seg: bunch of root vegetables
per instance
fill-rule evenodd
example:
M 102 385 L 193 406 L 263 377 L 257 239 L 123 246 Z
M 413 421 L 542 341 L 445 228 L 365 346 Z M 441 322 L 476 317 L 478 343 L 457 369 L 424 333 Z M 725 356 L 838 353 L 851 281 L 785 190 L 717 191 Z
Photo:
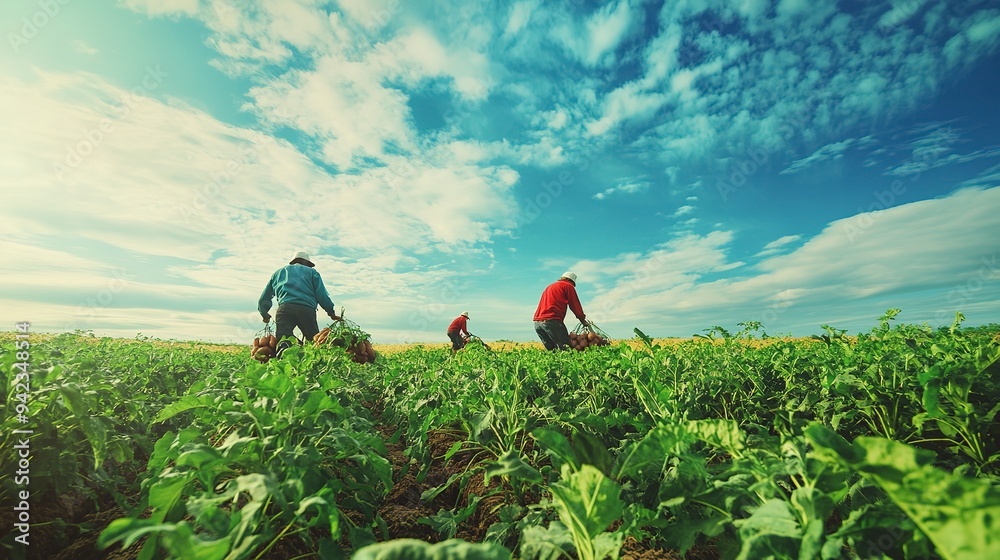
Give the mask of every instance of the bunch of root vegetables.
M 573 332 L 569 332 L 570 348 L 579 351 L 583 351 L 592 346 L 605 346 L 610 345 L 611 341 L 607 334 L 602 331 L 592 324 L 585 326 L 579 325 Z
M 251 354 L 254 359 L 262 363 L 266 363 L 272 358 L 276 356 L 277 339 L 275 335 L 267 330 L 265 333 L 254 338 L 252 345 L 252 349 Z
M 313 342 L 316 347 L 333 347 L 342 348 L 355 363 L 373 363 L 376 359 L 377 355 L 371 343 L 371 337 L 356 324 L 346 319 L 341 319 L 324 328 L 313 338 Z

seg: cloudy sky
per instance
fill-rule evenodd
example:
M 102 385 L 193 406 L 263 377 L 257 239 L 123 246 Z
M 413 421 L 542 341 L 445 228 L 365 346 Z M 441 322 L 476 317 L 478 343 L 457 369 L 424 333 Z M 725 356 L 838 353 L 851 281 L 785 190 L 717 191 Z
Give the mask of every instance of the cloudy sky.
M 927 0 L 812 2 L 801 0 L 584 1 L 236 0 L 7 0 L 0 7 L 4 44 L 0 50 L 0 257 L 0 303 L 9 322 L 29 320 L 37 331 L 91 330 L 98 334 L 246 342 L 261 325 L 255 302 L 271 273 L 300 248 L 311 253 L 338 307 L 381 342 L 442 341 L 449 320 L 468 309 L 471 331 L 487 339 L 534 340 L 531 318 L 541 290 L 568 268 L 578 272 L 580 297 L 589 316 L 615 337 L 628 337 L 636 326 L 654 336 L 689 336 L 709 328 L 757 320 L 772 334 L 809 335 L 827 324 L 853 332 L 868 331 L 887 308 L 901 307 L 900 321 L 945 326 L 961 311 L 972 325 L 1000 321 L 1000 10 L 995 2 Z

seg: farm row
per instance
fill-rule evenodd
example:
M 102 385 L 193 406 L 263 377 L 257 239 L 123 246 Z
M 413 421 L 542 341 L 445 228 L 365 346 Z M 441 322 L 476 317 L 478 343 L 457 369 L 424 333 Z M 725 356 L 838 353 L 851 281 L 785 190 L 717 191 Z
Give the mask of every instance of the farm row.
M 0 517 L 6 556 L 38 558 L 580 558 L 914 558 L 1000 558 L 1000 329 L 895 325 L 889 311 L 870 332 L 849 338 L 833 327 L 811 340 L 769 339 L 748 326 L 736 334 L 713 328 L 707 336 L 667 345 L 646 338 L 574 352 L 549 353 L 526 347 L 494 352 L 474 344 L 453 357 L 446 348 L 417 347 L 383 355 L 374 363 L 359 363 L 332 347 L 295 347 L 263 365 L 250 359 L 250 349 L 228 350 L 144 340 L 95 339 L 68 334 L 34 342 L 26 424 L 15 419 L 16 351 L 8 340 L 1 345 L 5 395 L 0 455 Z M 19 494 L 17 429 L 30 429 L 30 545 L 16 543 Z

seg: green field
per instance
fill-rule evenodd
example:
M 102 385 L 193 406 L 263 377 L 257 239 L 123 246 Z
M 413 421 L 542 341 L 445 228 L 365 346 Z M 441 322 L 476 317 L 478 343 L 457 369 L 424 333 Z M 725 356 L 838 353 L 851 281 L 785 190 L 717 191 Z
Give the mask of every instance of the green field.
M 580 352 L 545 353 L 537 348 L 472 344 L 453 358 L 445 345 L 383 350 L 375 364 L 356 364 L 335 348 L 295 348 L 264 365 L 250 359 L 248 347 L 101 338 L 78 334 L 2 338 L 4 394 L 0 494 L 3 556 L 12 558 L 357 559 L 846 558 L 1000 558 L 1000 326 L 935 328 L 894 323 L 892 309 L 867 333 L 847 334 L 831 327 L 812 339 L 768 338 L 749 324 L 737 334 L 714 328 L 704 337 L 666 342 L 642 337 Z

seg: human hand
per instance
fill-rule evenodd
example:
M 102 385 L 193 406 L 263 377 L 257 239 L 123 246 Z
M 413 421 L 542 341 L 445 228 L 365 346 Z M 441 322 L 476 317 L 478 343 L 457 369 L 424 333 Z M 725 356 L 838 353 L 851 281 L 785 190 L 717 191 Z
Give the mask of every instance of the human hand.
M 270 314 L 265 313 L 263 314 L 262 315 L 262 321 L 265 323 L 269 323 L 271 319 L 271 318 Z

